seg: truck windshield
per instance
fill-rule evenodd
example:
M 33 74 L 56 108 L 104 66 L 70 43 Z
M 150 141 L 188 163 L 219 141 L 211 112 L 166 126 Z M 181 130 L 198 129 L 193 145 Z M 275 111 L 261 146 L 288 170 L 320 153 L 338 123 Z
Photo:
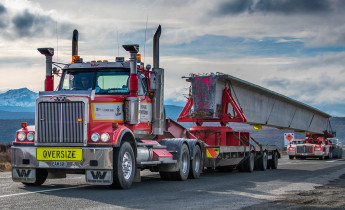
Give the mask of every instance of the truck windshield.
M 115 71 L 84 71 L 78 70 L 76 71 L 65 71 L 63 75 L 63 81 L 60 87 L 60 90 L 90 90 L 95 89 L 97 94 L 128 94 L 129 92 L 128 86 L 129 72 Z

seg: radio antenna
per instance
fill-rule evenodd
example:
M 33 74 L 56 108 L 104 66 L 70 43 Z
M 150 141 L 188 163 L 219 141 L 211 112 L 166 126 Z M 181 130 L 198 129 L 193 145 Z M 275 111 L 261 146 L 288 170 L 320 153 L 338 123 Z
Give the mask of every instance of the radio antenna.
M 147 16 L 146 25 L 145 32 L 145 36 L 144 49 L 144 64 L 145 62 L 145 57 L 146 59 L 145 52 L 146 40 L 146 36 L 147 32 L 146 34 L 147 30 L 148 18 L 148 14 Z
M 57 43 L 57 47 L 55 48 L 57 48 L 56 52 L 57 58 L 57 63 L 58 61 L 58 22 L 56 19 L 56 35 Z
M 117 38 L 118 52 L 118 58 L 119 56 L 119 40 L 118 31 L 118 27 L 117 29 Z

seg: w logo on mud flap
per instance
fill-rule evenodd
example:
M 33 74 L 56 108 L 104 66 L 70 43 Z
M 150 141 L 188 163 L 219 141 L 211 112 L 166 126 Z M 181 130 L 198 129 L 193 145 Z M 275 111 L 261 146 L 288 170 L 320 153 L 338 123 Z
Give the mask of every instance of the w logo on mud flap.
M 16 169 L 16 171 L 19 177 L 21 178 L 25 178 L 29 177 L 29 176 L 31 172 L 31 170 L 27 169 Z
M 103 172 L 103 175 L 102 172 L 98 171 L 97 170 L 95 174 L 95 171 L 91 171 L 92 178 L 95 179 L 102 179 L 102 181 L 105 177 L 107 173 L 108 172 Z

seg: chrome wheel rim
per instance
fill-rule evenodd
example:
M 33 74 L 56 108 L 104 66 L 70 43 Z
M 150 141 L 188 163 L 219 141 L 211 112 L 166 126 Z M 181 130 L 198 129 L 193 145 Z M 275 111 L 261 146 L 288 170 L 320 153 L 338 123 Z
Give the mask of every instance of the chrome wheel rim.
M 182 156 L 182 162 L 181 160 L 182 164 L 182 171 L 184 174 L 187 173 L 188 167 L 188 158 L 187 153 L 184 153 Z
M 125 152 L 124 156 L 123 154 L 122 163 L 122 167 L 123 177 L 127 180 L 131 177 L 132 171 L 133 170 L 132 159 L 131 154 L 130 156 L 129 152 Z
M 195 160 L 195 169 L 194 167 L 195 172 L 198 172 L 200 168 L 200 162 L 201 162 L 200 158 L 201 160 L 199 152 L 197 155 L 196 153 Z

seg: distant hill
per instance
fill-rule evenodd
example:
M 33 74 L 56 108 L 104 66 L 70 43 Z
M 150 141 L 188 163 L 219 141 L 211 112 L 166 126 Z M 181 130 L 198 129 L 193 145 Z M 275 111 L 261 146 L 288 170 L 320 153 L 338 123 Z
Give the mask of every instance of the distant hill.
M 32 119 L 34 118 L 35 106 L 35 101 L 38 95 L 38 94 L 26 88 L 22 88 L 20 89 L 10 90 L 4 93 L 0 94 L 0 119 L 23 119 L 28 118 Z
M 38 94 L 26 88 L 22 88 L 20 89 L 10 90 L 4 93 L 0 94 L 0 106 L 3 107 L 5 106 L 10 107 L 34 107 L 35 105 L 35 101 L 38 95 Z
M 184 107 L 172 105 L 164 105 L 166 113 L 166 118 L 177 119 L 179 115 L 182 111 Z

